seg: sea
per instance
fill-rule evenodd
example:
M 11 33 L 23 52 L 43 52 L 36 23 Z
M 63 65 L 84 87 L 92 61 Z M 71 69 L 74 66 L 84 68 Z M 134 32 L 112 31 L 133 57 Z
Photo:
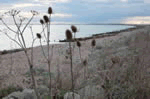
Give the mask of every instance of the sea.
M 76 37 L 85 37 L 92 36 L 94 34 L 104 33 L 109 32 L 116 31 L 120 30 L 134 27 L 135 26 L 118 25 L 74 25 L 77 27 L 78 31 L 76 34 Z M 15 33 L 7 29 L 4 25 L 0 25 L 0 51 L 13 49 L 17 49 L 20 48 L 17 43 L 10 39 L 16 39 L 14 40 L 18 41 L 17 37 Z M 64 44 L 59 42 L 59 40 L 61 40 L 65 39 L 65 33 L 66 29 L 70 29 L 71 31 L 71 25 L 51 25 L 50 28 L 50 44 Z M 40 33 L 44 30 L 43 29 L 41 25 L 29 25 L 25 30 L 23 34 L 25 41 L 27 47 L 31 47 L 32 46 L 33 38 L 37 37 L 36 36 L 36 33 Z M 33 46 L 39 46 L 40 44 L 40 43 L 39 39 L 36 39 Z M 42 45 L 45 45 L 46 43 L 43 32 L 42 35 L 42 37 L 41 42 L 42 40 Z M 13 25 L 9 25 L 9 26 L 12 30 L 17 31 L 17 28 Z M 21 32 L 23 30 L 24 26 L 22 26 L 21 28 Z M 47 29 L 44 29 L 45 33 L 47 33 Z

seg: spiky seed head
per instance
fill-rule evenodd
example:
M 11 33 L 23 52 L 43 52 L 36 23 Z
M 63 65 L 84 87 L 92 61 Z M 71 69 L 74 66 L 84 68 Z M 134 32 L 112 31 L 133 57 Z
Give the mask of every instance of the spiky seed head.
M 72 35 L 71 31 L 67 29 L 66 32 L 66 38 L 67 40 L 71 40 L 72 39 Z
M 75 32 L 76 34 L 77 30 L 76 26 L 72 25 L 71 28 L 74 34 Z
M 37 33 L 36 36 L 37 34 L 37 38 L 41 39 L 41 34 Z
M 52 14 L 52 12 L 53 12 L 51 7 L 49 7 L 48 10 L 48 14 Z
M 86 58 L 83 62 L 83 65 L 86 66 L 87 65 L 87 61 Z
M 77 42 L 77 46 L 80 47 L 81 47 L 81 44 L 78 40 Z
M 46 24 L 47 23 L 49 22 L 49 19 L 47 15 L 44 15 L 43 18 Z
M 105 86 L 103 85 L 100 86 L 104 89 L 105 89 Z
M 44 23 L 45 22 L 41 19 L 40 18 L 40 22 L 43 26 Z
M 94 38 L 91 43 L 91 45 L 93 48 L 96 44 L 96 42 Z

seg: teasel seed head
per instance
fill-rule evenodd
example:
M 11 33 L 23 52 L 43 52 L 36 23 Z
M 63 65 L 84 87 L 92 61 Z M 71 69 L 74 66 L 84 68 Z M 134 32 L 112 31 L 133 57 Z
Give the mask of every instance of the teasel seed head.
M 91 45 L 93 48 L 96 44 L 96 42 L 94 38 L 91 43 Z
M 72 35 L 71 31 L 67 29 L 66 32 L 66 38 L 67 40 L 71 40 L 72 39 Z
M 36 36 L 37 34 L 37 38 L 41 39 L 41 34 L 37 33 Z
M 74 34 L 75 32 L 76 34 L 77 30 L 76 26 L 72 25 L 71 28 Z
M 87 65 L 87 61 L 86 58 L 83 62 L 83 65 L 86 66 Z
M 78 40 L 77 42 L 77 46 L 80 47 L 81 47 L 81 44 Z
M 47 23 L 49 22 L 49 19 L 47 15 L 44 15 L 43 18 L 46 24 Z
M 51 7 L 49 7 L 48 10 L 48 14 L 52 14 L 53 12 Z
M 40 18 L 40 22 L 43 26 L 44 23 L 45 22 L 41 19 Z

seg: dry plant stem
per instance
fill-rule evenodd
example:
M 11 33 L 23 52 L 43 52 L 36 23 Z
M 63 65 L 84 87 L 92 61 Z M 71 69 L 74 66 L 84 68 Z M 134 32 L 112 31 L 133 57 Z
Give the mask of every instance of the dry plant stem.
M 90 96 L 92 96 L 92 80 L 91 80 L 90 87 Z M 94 46 L 93 48 L 92 46 L 92 51 L 91 54 L 93 58 L 93 56 Z M 90 79 L 92 74 L 88 75 L 90 76 Z M 92 69 L 93 67 L 93 62 L 92 64 Z
M 82 63 L 81 52 L 81 48 L 79 46 L 79 51 L 81 63 Z
M 13 53 L 10 53 L 11 57 L 10 58 L 11 63 L 10 64 L 11 68 L 10 66 L 9 74 L 12 74 L 13 62 L 14 64 L 12 56 Z M 12 50 L 12 43 L 11 41 L 10 47 Z
M 27 58 L 28 64 L 30 69 L 32 81 L 34 89 L 36 94 L 36 98 L 39 99 L 40 98 L 37 91 L 35 80 L 33 72 L 33 62 L 34 61 L 30 60 L 28 53 L 27 55 L 27 50 L 24 38 L 23 33 L 26 28 L 33 18 L 33 15 L 26 25 L 23 30 L 22 32 L 20 29 L 22 21 L 18 27 L 18 24 L 16 22 L 15 17 L 13 14 L 12 16 L 15 23 L 15 25 L 17 28 L 17 32 L 16 32 L 10 28 L 9 28 L 5 22 L 4 23 L 2 19 L 2 21 L 5 26 L 11 31 L 17 34 L 19 39 L 18 38 L 19 42 L 11 37 L 6 33 L 5 33 L 7 36 L 9 38 L 19 45 L 24 51 L 25 55 Z M 20 40 L 19 36 L 20 34 L 21 38 Z
M 61 87 L 61 83 L 60 74 L 60 68 L 59 63 L 60 65 L 60 59 L 58 59 L 57 70 L 58 75 L 57 76 L 57 84 L 59 84 L 60 82 L 60 89 Z M 58 49 L 59 53 L 59 58 L 60 56 L 60 48 Z
M 17 34 L 19 34 L 17 32 L 12 29 L 2 20 L 1 20 L 4 25 L 11 31 Z
M 51 87 L 51 71 L 50 64 L 51 66 L 50 56 L 49 49 L 49 45 L 50 31 L 50 21 L 47 23 L 47 43 L 48 57 L 48 64 L 49 76 L 50 84 L 49 93 L 51 98 L 52 98 L 51 89 L 52 85 Z M 49 20 L 51 18 L 51 14 L 49 17 Z
M 71 45 L 71 41 L 69 41 L 70 54 L 70 63 L 71 69 L 70 67 L 71 71 L 71 75 L 72 81 L 72 86 L 73 98 L 74 99 L 74 80 L 73 73 L 73 69 L 72 56 L 72 52 Z
M 84 63 L 82 61 L 81 52 L 81 48 L 79 46 L 79 52 L 81 63 Z M 85 78 L 86 75 L 86 66 L 84 69 L 84 80 L 86 77 Z
M 40 40 L 40 45 L 44 56 L 47 61 L 48 61 L 48 60 L 45 54 L 44 49 L 42 45 L 41 38 Z
M 16 26 L 18 30 L 17 29 L 18 39 L 22 47 L 23 45 L 19 37 L 19 34 L 23 34 L 22 33 L 20 29 L 22 23 L 21 21 L 19 27 L 17 23 L 16 24 L 15 16 L 13 16 L 13 19 Z M 25 46 L 24 45 L 24 47 L 25 47 Z
M 74 34 L 74 40 L 73 51 L 74 53 L 75 43 L 75 39 L 76 35 L 75 37 L 76 31 Z
M 45 30 L 44 29 L 44 25 L 42 25 L 43 31 L 44 36 L 46 40 Z

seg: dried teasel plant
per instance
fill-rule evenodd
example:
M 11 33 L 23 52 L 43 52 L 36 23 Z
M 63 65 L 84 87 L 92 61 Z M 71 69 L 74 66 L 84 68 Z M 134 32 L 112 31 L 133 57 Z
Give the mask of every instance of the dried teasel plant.
M 72 35 L 71 31 L 67 29 L 66 32 L 66 39 L 69 40 L 69 43 L 71 39 L 72 41 Z
M 80 41 L 77 41 L 77 45 L 80 49 L 81 45 Z
M 76 41 L 76 34 L 77 30 L 76 26 L 73 25 L 72 24 L 71 29 L 74 34 L 74 42 Z M 73 51 L 74 53 L 75 43 L 74 44 L 73 49 Z
M 77 41 L 77 45 L 79 49 L 79 53 L 81 62 L 82 64 L 81 52 L 81 45 L 80 41 Z
M 86 77 L 87 72 L 88 70 L 87 65 L 88 63 L 86 58 L 84 61 L 83 59 L 83 66 L 85 67 L 84 70 L 84 80 Z
M 48 10 L 48 14 L 52 14 L 53 12 L 52 7 L 49 7 Z
M 49 45 L 50 41 L 50 21 L 52 12 L 53 12 L 51 7 L 49 7 L 48 10 L 48 16 L 46 15 L 43 16 L 43 19 L 40 20 L 40 22 L 42 26 L 45 39 L 47 42 L 47 54 L 48 52 L 47 57 L 43 49 L 43 47 L 40 39 L 40 43 L 43 53 L 43 54 L 47 61 L 49 74 L 49 78 L 50 82 L 49 87 L 49 94 L 52 99 L 52 84 L 51 69 L 51 63 L 53 55 L 53 48 L 54 48 L 52 45 L 51 54 L 50 56 L 50 43 Z M 45 29 L 47 29 L 47 36 L 45 33 Z M 44 28 L 44 24 L 45 22 L 45 26 Z
M 94 38 L 91 43 L 91 46 L 94 47 L 96 46 L 96 42 Z
M 71 87 L 73 94 L 73 99 L 74 99 L 74 79 L 73 72 L 73 68 L 72 55 L 71 42 L 72 38 L 72 34 L 70 30 L 68 29 L 67 28 L 65 35 L 66 33 L 66 39 L 67 39 L 69 43 L 70 55 L 70 68 L 72 81 L 72 89 Z
M 40 18 L 40 22 L 43 26 L 44 23 L 45 22 L 41 19 Z
M 46 24 L 47 23 L 49 22 L 49 19 L 47 15 L 44 15 L 43 18 Z
M 76 26 L 72 25 L 71 28 L 74 34 L 75 32 L 76 34 L 77 30 Z
M 36 36 L 37 34 L 37 38 L 41 39 L 41 34 L 37 33 Z

